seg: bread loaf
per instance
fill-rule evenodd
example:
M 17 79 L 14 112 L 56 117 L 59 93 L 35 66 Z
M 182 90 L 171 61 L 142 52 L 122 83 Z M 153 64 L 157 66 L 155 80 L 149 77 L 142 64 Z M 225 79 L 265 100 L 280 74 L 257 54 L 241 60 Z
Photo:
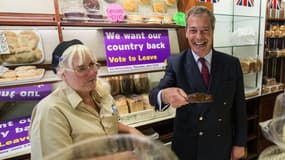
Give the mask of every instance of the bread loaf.
M 153 7 L 152 5 L 153 9 L 153 12 L 158 13 L 166 13 L 166 7 L 164 2 L 163 1 L 159 1 L 157 2 L 153 2 Z
M 111 87 L 111 95 L 115 96 L 119 94 L 120 92 L 120 81 L 119 77 L 115 76 L 114 77 L 110 77 L 106 78 L 109 83 Z
M 39 38 L 36 33 L 30 30 L 26 30 L 21 32 L 20 32 L 17 37 L 18 38 L 18 42 L 21 48 L 22 47 L 27 47 L 33 49 L 35 49 L 37 47 L 39 40 Z
M 143 102 L 144 110 L 150 109 L 154 108 L 150 105 L 149 100 L 148 94 L 143 94 L 141 95 Z
M 122 75 L 124 76 L 120 76 L 120 90 L 122 94 L 132 94 L 134 91 L 134 86 L 133 75 Z
M 144 110 L 144 106 L 143 101 L 141 96 L 137 95 L 132 95 L 127 98 L 127 102 L 129 107 L 129 110 L 132 114 L 132 112 L 136 112 Z
M 138 1 L 142 4 L 150 4 L 151 0 L 140 0 Z
M 135 74 L 134 77 L 134 83 L 135 93 L 139 94 L 143 93 L 147 93 L 148 91 L 149 84 L 148 81 L 148 76 L 147 78 L 146 74 Z
M 119 114 L 128 114 L 129 112 L 127 102 L 126 97 L 122 95 L 119 95 L 114 97 L 115 101 L 115 103 L 117 107 Z
M 176 0 L 165 0 L 165 1 L 168 6 L 173 6 L 177 3 Z

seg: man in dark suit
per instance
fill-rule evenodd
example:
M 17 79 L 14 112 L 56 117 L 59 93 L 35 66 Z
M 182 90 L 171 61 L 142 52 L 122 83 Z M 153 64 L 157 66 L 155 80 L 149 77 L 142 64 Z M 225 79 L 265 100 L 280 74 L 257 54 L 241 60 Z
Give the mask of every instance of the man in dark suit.
M 213 35 L 215 22 L 215 18 L 212 12 L 205 7 L 197 6 L 188 11 L 186 17 L 186 35 L 190 48 L 177 55 L 171 56 L 168 61 L 164 77 L 160 81 L 159 85 L 152 90 L 149 95 L 150 102 L 158 110 L 162 111 L 170 106 L 176 109 L 176 116 L 174 120 L 174 127 L 172 145 L 173 150 L 181 160 L 237 160 L 245 155 L 245 148 L 247 137 L 247 125 L 243 78 L 239 59 L 229 55 L 216 51 L 212 48 L 213 44 Z M 208 94 L 206 96 L 212 97 L 213 101 L 209 102 L 202 99 L 197 98 L 194 104 L 195 96 L 193 103 L 186 95 L 199 92 Z

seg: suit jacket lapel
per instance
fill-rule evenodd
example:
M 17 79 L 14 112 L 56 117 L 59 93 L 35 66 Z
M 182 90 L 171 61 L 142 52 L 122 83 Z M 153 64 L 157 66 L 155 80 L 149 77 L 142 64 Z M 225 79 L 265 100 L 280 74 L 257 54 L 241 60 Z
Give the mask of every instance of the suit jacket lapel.
M 186 76 L 188 84 L 189 84 L 194 91 L 194 92 L 201 91 L 201 90 L 206 92 L 207 90 L 207 89 L 203 81 L 202 76 L 200 72 L 197 64 L 194 58 L 190 49 L 189 49 L 186 57 L 186 61 L 185 65 L 186 65 L 187 72 Z
M 214 94 L 215 92 L 216 91 L 220 89 L 217 87 L 221 86 L 217 83 L 223 82 L 219 79 L 223 76 L 221 75 L 222 73 L 222 69 L 223 69 L 220 64 L 223 64 L 220 61 L 219 57 L 217 56 L 219 56 L 213 49 L 212 61 L 211 65 L 211 69 L 209 85 L 209 89 L 210 93 Z

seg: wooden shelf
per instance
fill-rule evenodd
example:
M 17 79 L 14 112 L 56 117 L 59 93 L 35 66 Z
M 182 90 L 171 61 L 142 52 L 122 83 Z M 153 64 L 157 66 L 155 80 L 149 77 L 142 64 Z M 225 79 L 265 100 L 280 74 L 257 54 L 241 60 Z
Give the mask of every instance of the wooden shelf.
M 22 13 L 0 13 L 0 26 L 56 26 L 57 24 L 55 20 L 55 15 L 53 14 L 40 14 Z
M 144 24 L 146 23 L 136 24 L 120 23 L 102 22 L 83 21 L 82 21 L 61 21 L 61 26 L 64 27 L 68 26 L 69 27 L 91 27 L 108 28 L 144 28 L 157 28 L 155 29 L 164 28 L 184 28 L 184 26 L 180 26 L 175 24 Z
M 280 19 L 282 18 L 267 18 L 266 20 L 269 22 L 285 22 L 285 19 L 284 18 Z
M 0 82 L 0 89 L 2 88 L 17 87 L 30 85 L 41 84 L 52 83 L 57 82 L 62 80 L 56 76 L 58 75 L 55 75 L 53 71 L 49 70 L 50 71 L 45 71 L 44 77 L 39 80 L 32 81 L 26 82 L 21 82 L 23 83 L 19 82 L 14 84 L 1 84 Z
M 126 75 L 142 73 L 160 72 L 161 72 L 165 70 L 165 69 L 161 67 L 155 67 L 147 69 L 137 69 L 131 68 L 127 70 L 123 71 L 119 71 L 109 72 L 107 67 L 101 67 L 98 74 L 99 77 L 117 76 L 120 75 Z

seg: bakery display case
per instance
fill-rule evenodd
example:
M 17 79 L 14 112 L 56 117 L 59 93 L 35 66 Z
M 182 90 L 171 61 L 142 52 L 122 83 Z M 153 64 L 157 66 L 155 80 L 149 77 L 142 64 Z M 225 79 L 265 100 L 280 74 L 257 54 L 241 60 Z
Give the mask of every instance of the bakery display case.
M 264 58 L 263 79 L 263 94 L 267 94 L 281 91 L 284 89 L 285 77 L 285 69 L 284 71 L 285 59 L 285 23 L 284 8 L 285 2 L 279 2 L 281 3 L 279 8 L 271 7 L 267 7 L 266 14 L 265 34 L 265 38 L 264 42 L 265 44 L 264 48 L 265 54 Z
M 259 119 L 259 99 L 258 97 L 262 95 L 262 81 L 263 73 L 264 41 L 266 5 L 266 1 L 255 1 L 249 4 L 239 4 L 235 1 L 220 1 L 220 2 L 213 4 L 213 10 L 216 17 L 216 21 L 214 37 L 214 48 L 217 50 L 239 58 L 241 65 L 243 74 L 245 90 L 248 118 L 248 131 L 247 154 L 247 160 L 252 160 L 257 158 L 259 153 L 258 148 L 258 129 L 257 127 Z
M 261 1 L 254 1 L 254 5 L 250 6 L 237 5 L 235 1 L 222 1 L 213 5 L 213 10 L 216 16 L 216 22 L 214 38 L 214 47 L 216 50 L 224 52 L 234 56 L 240 59 L 243 74 L 245 89 L 245 95 L 247 99 L 261 95 L 262 85 L 262 79 L 263 53 L 264 41 L 265 9 L 265 2 Z
M 45 2 L 50 9 L 48 13 L 16 13 L 11 13 L 11 9 L 4 13 L 0 12 L 0 31 L 13 31 L 17 34 L 25 30 L 31 30 L 39 35 L 41 43 L 39 47 L 42 51 L 43 58 L 38 61 L 32 62 L 35 67 L 45 69 L 43 77 L 29 81 L 21 81 L 18 83 L 0 85 L 1 90 L 9 89 L 14 87 L 19 88 L 32 85 L 53 84 L 59 80 L 54 73 L 50 70 L 51 56 L 53 49 L 60 41 L 78 38 L 94 52 L 102 66 L 99 71 L 99 77 L 108 80 L 112 87 L 112 94 L 117 101 L 121 115 L 121 121 L 139 129 L 147 129 L 151 126 L 159 135 L 159 139 L 166 144 L 171 144 L 173 125 L 173 119 L 175 116 L 175 111 L 171 109 L 161 112 L 154 112 L 152 107 L 148 105 L 146 95 L 150 88 L 157 85 L 164 72 L 164 66 L 129 69 L 110 72 L 106 59 L 106 53 L 104 37 L 104 30 L 114 30 L 123 32 L 130 30 L 143 30 L 147 32 L 155 32 L 162 31 L 168 34 L 170 54 L 176 54 L 187 47 L 184 28 L 185 27 L 176 25 L 171 18 L 177 11 L 186 9 L 188 5 L 183 4 L 194 3 L 194 1 L 181 0 L 135 0 L 136 7 L 130 6 L 132 1 L 114 0 L 54 0 L 53 2 L 46 0 Z M 244 75 L 244 81 L 246 88 L 246 99 L 249 125 L 248 142 L 248 160 L 256 159 L 261 145 L 259 141 L 259 136 L 257 125 L 258 121 L 264 118 L 262 114 L 266 114 L 269 104 L 259 104 L 265 102 L 270 103 L 272 99 L 266 99 L 270 94 L 266 95 L 262 95 L 262 78 L 269 73 L 265 69 L 271 72 L 272 70 L 271 66 L 280 66 L 279 61 L 283 60 L 283 67 L 284 69 L 284 58 L 279 57 L 277 62 L 267 62 L 267 59 L 271 60 L 264 51 L 267 45 L 266 40 L 264 43 L 264 36 L 265 30 L 276 30 L 281 34 L 283 21 L 278 21 L 279 29 L 265 25 L 265 2 L 261 1 L 254 1 L 254 7 L 237 6 L 234 1 L 224 1 L 213 4 L 207 3 L 202 3 L 211 6 L 216 16 L 216 23 L 214 39 L 214 48 L 239 58 L 241 63 Z M 122 5 L 123 1 L 128 10 L 122 21 L 111 22 L 107 20 L 105 11 L 108 6 L 115 3 Z M 9 106 L 9 113 L 13 110 L 23 110 L 21 103 L 16 102 L 2 102 L 1 98 L 0 110 L 2 114 L 3 108 Z M 268 76 L 267 83 L 274 83 L 273 76 Z M 277 82 L 281 82 L 277 77 L 282 77 L 277 70 L 275 72 Z M 4 66 L 12 70 L 21 65 Z M 5 0 L 0 2 L 0 4 L 12 3 Z M 74 8 L 73 3 L 81 3 Z M 18 155 L 14 155 L 16 159 L 22 159 Z M 282 67 L 275 67 L 281 71 Z M 270 90 L 276 89 L 275 85 Z M 37 102 L 35 102 L 27 105 L 33 105 Z M 8 119 L 12 116 L 4 116 Z M 13 118 L 19 115 L 12 115 Z M 25 158 L 30 155 L 24 155 Z
M 179 53 L 180 51 L 178 43 L 178 39 L 176 31 L 184 27 L 171 23 L 165 23 L 162 18 L 163 16 L 171 17 L 177 12 L 177 8 L 173 5 L 168 5 L 162 0 L 158 1 L 164 4 L 168 11 L 163 14 L 153 13 L 152 3 L 144 1 L 136 1 L 135 6 L 136 10 L 126 10 L 125 20 L 118 22 L 113 22 L 107 21 L 103 22 L 85 21 L 73 21 L 63 19 L 61 23 L 62 37 L 63 40 L 73 39 L 75 37 L 79 39 L 91 49 L 102 65 L 98 73 L 99 77 L 108 80 L 111 86 L 111 93 L 115 99 L 118 110 L 121 115 L 121 122 L 138 127 L 174 117 L 174 110 L 170 109 L 165 112 L 155 112 L 153 107 L 149 105 L 147 92 L 157 84 L 161 77 L 165 67 L 164 61 L 168 57 L 167 53 L 172 54 Z M 115 50 L 120 44 L 128 45 L 133 44 L 143 47 L 139 49 L 122 49 L 111 55 L 111 50 Z M 100 1 L 100 13 L 105 17 L 108 15 L 104 11 L 112 4 L 104 1 Z M 114 33 L 120 36 L 120 40 L 108 40 L 108 35 Z M 127 5 L 132 1 L 126 0 L 116 1 L 124 7 L 133 7 Z M 159 20 L 155 23 L 150 23 L 150 16 L 154 16 Z M 166 55 L 158 62 L 160 56 L 149 52 L 160 52 L 160 55 Z M 130 56 L 137 59 L 132 63 L 129 59 Z M 130 20 L 129 17 L 141 17 L 135 20 Z M 126 38 L 126 34 L 134 36 L 130 39 Z M 166 51 L 160 49 L 156 50 L 158 47 L 167 48 Z M 140 16 L 145 12 L 149 12 L 147 16 Z M 62 17 L 63 13 L 59 10 L 59 16 Z M 58 0 L 59 9 L 62 2 Z M 112 63 L 118 64 L 113 68 Z M 161 37 L 154 37 L 157 35 L 164 35 Z M 144 61 L 151 61 L 151 63 L 144 63 Z M 157 43 L 152 39 L 158 39 Z M 151 47 L 150 42 L 153 42 Z

